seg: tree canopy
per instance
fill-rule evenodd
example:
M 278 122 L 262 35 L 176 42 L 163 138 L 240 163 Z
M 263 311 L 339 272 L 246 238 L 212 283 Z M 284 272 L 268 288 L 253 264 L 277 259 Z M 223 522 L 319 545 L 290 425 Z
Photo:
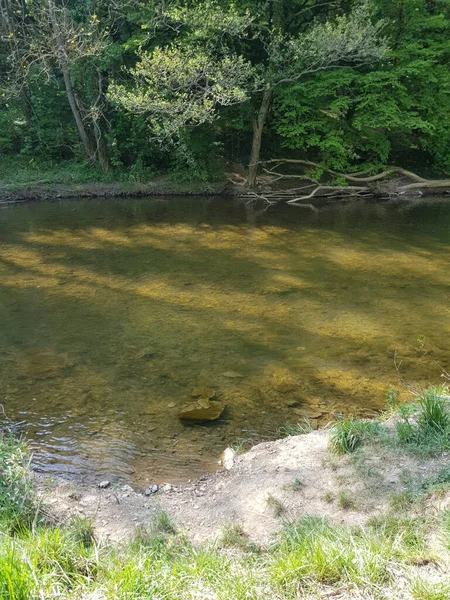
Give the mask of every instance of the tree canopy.
M 254 185 L 261 162 L 278 155 L 313 162 L 317 178 L 325 169 L 346 172 L 373 171 L 393 163 L 434 176 L 450 174 L 450 68 L 450 0 L 337 0 L 329 3 L 318 0 L 141 0 L 0 0 L 0 159 L 32 155 L 34 160 L 87 162 L 112 173 L 132 173 L 143 180 L 158 173 L 176 173 L 190 179 L 221 179 L 227 160 L 243 164 L 249 171 L 249 184 Z

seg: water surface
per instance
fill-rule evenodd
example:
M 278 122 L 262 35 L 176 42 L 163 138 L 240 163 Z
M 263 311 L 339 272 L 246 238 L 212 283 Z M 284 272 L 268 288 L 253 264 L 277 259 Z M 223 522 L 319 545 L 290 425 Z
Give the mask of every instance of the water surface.
M 415 386 L 439 381 L 442 369 L 449 369 L 450 327 L 450 201 L 394 206 L 360 203 L 325 207 L 318 213 L 281 205 L 261 214 L 230 199 L 191 199 L 72 201 L 14 206 L 0 210 L 0 400 L 9 418 L 19 421 L 33 445 L 37 470 L 62 478 L 126 480 L 140 486 L 149 481 L 180 482 L 215 469 L 222 449 L 237 440 L 273 439 L 280 425 L 297 422 L 307 415 L 318 425 L 342 413 L 367 415 L 384 406 L 386 391 L 393 385 L 405 397 L 400 378 Z M 178 409 L 198 385 L 211 387 L 228 408 L 219 422 L 206 426 L 185 426 L 178 420 Z M 241 377 L 228 377 L 230 370 Z

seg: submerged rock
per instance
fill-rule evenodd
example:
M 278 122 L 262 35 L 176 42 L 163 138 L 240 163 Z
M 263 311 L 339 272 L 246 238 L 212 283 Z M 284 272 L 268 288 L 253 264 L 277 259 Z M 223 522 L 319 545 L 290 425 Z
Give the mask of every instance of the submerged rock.
M 200 398 L 204 399 L 211 400 L 215 398 L 216 394 L 215 390 L 211 388 L 201 387 L 197 387 L 192 390 L 191 395 L 192 398 Z
M 28 349 L 21 352 L 17 357 L 17 375 L 20 377 L 27 377 L 35 379 L 47 379 L 60 377 L 66 372 L 64 371 L 75 364 L 66 357 L 49 351 L 34 349 Z
M 221 415 L 225 407 L 221 402 L 204 398 L 199 398 L 197 401 L 188 403 L 181 407 L 179 414 L 179 418 L 182 420 L 203 421 L 210 421 L 217 420 Z
M 234 378 L 243 378 L 246 376 L 236 371 L 227 371 L 222 374 L 225 377 L 233 379 Z

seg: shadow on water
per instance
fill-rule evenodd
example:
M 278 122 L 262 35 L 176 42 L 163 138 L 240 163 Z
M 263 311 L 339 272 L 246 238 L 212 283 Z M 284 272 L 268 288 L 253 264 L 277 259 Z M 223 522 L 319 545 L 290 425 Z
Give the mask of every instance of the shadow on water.
M 340 413 L 368 414 L 383 407 L 387 387 L 399 385 L 393 357 L 398 352 L 402 376 L 419 385 L 438 380 L 442 368 L 449 368 L 449 314 L 450 204 L 435 202 L 427 206 L 359 204 L 323 208 L 318 215 L 283 205 L 259 214 L 229 199 L 192 199 L 68 202 L 12 207 L 0 212 L 0 395 L 8 416 L 22 422 L 36 449 L 35 467 L 55 476 L 86 478 L 113 477 L 143 485 L 148 480 L 181 481 L 217 467 L 218 454 L 237 438 L 248 440 L 271 439 L 281 424 L 298 422 L 305 414 L 321 425 Z M 220 421 L 206 427 L 182 425 L 177 416 L 180 405 L 199 385 L 213 387 L 229 408 Z M 425 336 L 425 345 L 418 343 L 418 336 Z M 242 376 L 230 379 L 228 371 Z

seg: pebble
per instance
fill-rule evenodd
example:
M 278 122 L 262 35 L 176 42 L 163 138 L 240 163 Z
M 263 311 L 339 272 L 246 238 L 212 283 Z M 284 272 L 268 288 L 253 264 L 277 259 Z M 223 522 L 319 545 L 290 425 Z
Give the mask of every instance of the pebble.
M 107 480 L 106 480 L 99 483 L 98 486 L 101 489 L 105 489 L 109 487 L 110 486 L 110 482 Z
M 152 483 L 154 484 L 151 484 L 145 489 L 144 494 L 146 496 L 150 496 L 158 492 L 159 487 L 157 486 L 159 485 Z

